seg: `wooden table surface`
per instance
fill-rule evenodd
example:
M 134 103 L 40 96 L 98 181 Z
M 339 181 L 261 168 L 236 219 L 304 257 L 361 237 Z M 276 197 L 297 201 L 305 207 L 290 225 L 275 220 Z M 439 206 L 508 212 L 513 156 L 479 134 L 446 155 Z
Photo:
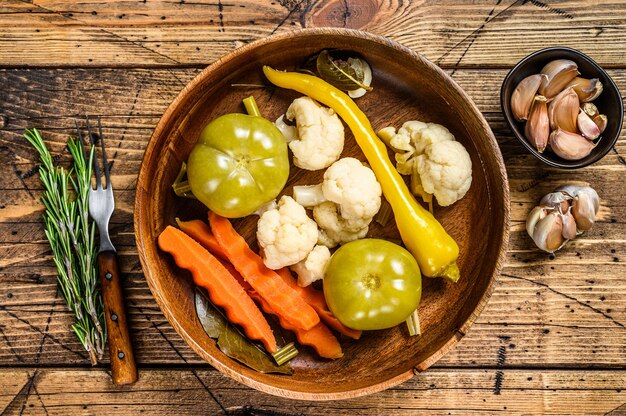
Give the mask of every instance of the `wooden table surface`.
M 549 45 L 565 45 L 583 50 L 608 70 L 622 91 L 626 92 L 626 1 L 476 1 L 280 0 L 271 3 L 258 0 L 163 0 L 83 2 L 64 0 L 4 0 L 0 1 L 0 297 L 0 413 L 5 414 L 211 414 L 254 415 L 291 414 L 350 415 L 524 413 L 626 415 L 626 185 L 626 141 L 624 133 L 611 153 L 593 166 L 571 173 L 541 166 L 512 136 L 500 112 L 499 88 L 508 69 L 527 54 Z M 135 183 L 143 152 L 158 119 L 183 86 L 207 65 L 242 44 L 277 33 L 315 26 L 340 26 L 363 29 L 399 41 L 440 65 L 471 95 L 493 128 L 506 162 L 511 187 L 512 229 L 507 263 L 488 306 L 462 342 L 430 370 L 397 387 L 378 394 L 339 402 L 297 402 L 257 392 L 226 378 L 202 361 L 178 336 L 160 312 L 144 280 L 135 247 L 132 218 Z M 22 137 L 25 128 L 39 127 L 53 151 L 60 154 L 76 115 L 102 113 L 109 142 L 117 209 L 112 222 L 112 239 L 120 252 L 132 332 L 140 371 L 140 381 L 131 387 L 113 387 L 107 366 L 93 368 L 67 324 L 72 320 L 57 289 L 56 276 L 41 221 L 40 187 L 34 152 Z M 594 186 L 602 198 L 600 218 L 594 229 L 552 257 L 537 251 L 525 231 L 524 218 L 540 197 L 558 185 L 573 181 Z

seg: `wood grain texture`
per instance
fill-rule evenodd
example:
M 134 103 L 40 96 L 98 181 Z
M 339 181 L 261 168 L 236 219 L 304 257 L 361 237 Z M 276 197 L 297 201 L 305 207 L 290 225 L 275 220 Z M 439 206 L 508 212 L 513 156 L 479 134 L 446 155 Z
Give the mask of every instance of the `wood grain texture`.
M 626 398 L 626 374 L 622 372 L 569 370 L 570 371 L 538 370 L 457 370 L 433 369 L 400 386 L 367 397 L 330 402 L 296 401 L 270 396 L 243 386 L 210 369 L 145 369 L 141 378 L 134 386 L 116 387 L 112 385 L 108 374 L 101 370 L 23 368 L 0 370 L 0 378 L 7 381 L 0 384 L 0 411 L 7 416 L 15 416 L 21 413 L 32 415 L 91 415 L 95 414 L 122 415 L 134 414 L 219 415 L 241 416 L 246 415 L 333 415 L 342 416 L 365 415 L 483 415 L 492 414 L 515 415 L 543 414 L 554 415 L 623 415 Z
M 227 386 L 215 395 L 228 408 L 250 405 L 260 409 L 319 414 L 408 414 L 537 413 L 625 414 L 622 375 L 626 354 L 624 331 L 626 320 L 624 276 L 626 206 L 623 179 L 626 163 L 626 137 L 623 132 L 613 152 L 594 166 L 569 174 L 543 167 L 514 140 L 500 113 L 498 91 L 507 69 L 531 51 L 550 45 L 566 45 L 582 50 L 608 69 L 622 91 L 626 91 L 625 59 L 626 1 L 435 1 L 397 2 L 337 0 L 233 1 L 74 2 L 65 0 L 0 1 L 0 66 L 25 68 L 0 72 L 0 366 L 30 366 L 23 369 L 4 369 L 0 377 L 0 407 L 6 414 L 126 414 L 129 409 L 151 413 L 215 413 L 221 410 L 188 367 L 201 368 L 204 362 L 181 340 L 161 314 L 147 288 L 133 244 L 132 207 L 136 177 L 144 148 L 161 114 L 180 90 L 200 69 L 236 47 L 274 32 L 324 25 L 362 28 L 394 39 L 422 53 L 446 69 L 478 105 L 493 129 L 505 159 L 510 183 L 512 226 L 507 265 L 489 304 L 463 341 L 433 369 L 390 391 L 356 401 L 322 404 L 285 402 L 242 387 L 213 371 L 202 369 L 194 371 L 211 386 Z M 38 177 L 29 172 L 36 167 L 34 154 L 20 137 L 25 127 L 40 127 L 54 152 L 61 155 L 66 134 L 72 131 L 75 114 L 103 112 L 107 136 L 115 141 L 114 179 L 118 211 L 113 219 L 113 240 L 119 247 L 129 305 L 129 321 L 140 366 L 169 366 L 162 370 L 141 371 L 152 381 L 110 394 L 109 376 L 102 370 L 72 373 L 33 366 L 85 366 L 88 360 L 68 328 L 72 320 L 56 290 L 55 274 L 41 224 Z M 543 194 L 568 181 L 594 185 L 603 199 L 600 222 L 586 235 L 551 258 L 537 251 L 523 229 L 525 215 Z M 94 69 L 62 69 L 58 67 L 90 67 Z
M 471 96 L 488 120 L 498 140 L 507 166 L 511 192 L 511 242 L 506 267 L 489 304 L 468 335 L 452 352 L 439 362 L 438 366 L 574 367 L 621 368 L 626 360 L 624 337 L 626 290 L 622 284 L 626 254 L 626 199 L 615 185 L 626 170 L 618 154 L 612 153 L 591 167 L 571 173 L 545 168 L 527 153 L 512 136 L 499 112 L 498 91 L 506 70 L 456 70 L 452 76 Z M 73 116 L 78 113 L 93 112 L 93 101 L 102 99 L 105 133 L 114 152 L 112 171 L 117 207 L 111 226 L 112 239 L 118 248 L 128 302 L 128 313 L 138 361 L 142 365 L 200 363 L 201 359 L 184 343 L 162 316 L 145 283 L 134 246 L 132 215 L 135 181 L 143 150 L 161 114 L 185 83 L 197 73 L 196 69 L 127 70 L 99 69 L 4 70 L 0 77 L 0 106 L 5 122 L 0 134 L 0 202 L 0 288 L 0 322 L 4 336 L 0 336 L 0 365 L 20 364 L 81 365 L 85 363 L 81 348 L 67 328 L 71 317 L 56 296 L 56 277 L 40 220 L 42 207 L 37 199 L 41 188 L 37 176 L 30 173 L 36 166 L 36 155 L 20 137 L 25 128 L 36 125 L 43 130 L 47 142 L 55 153 L 62 155 L 65 135 L 73 131 Z M 553 259 L 535 249 L 523 226 L 526 215 L 543 194 L 571 180 L 595 186 L 603 200 L 600 221 L 591 233 L 569 245 Z M 626 71 L 612 69 L 611 74 L 622 90 L 626 90 Z M 626 155 L 626 137 L 623 132 L 615 150 Z M 504 346 L 506 358 L 498 365 L 499 353 Z M 101 97 L 105 87 L 112 93 Z
M 32 3 L 15 0 L 5 0 L 0 7 L 0 62 L 7 66 L 150 66 L 207 65 L 241 44 L 282 32 L 308 27 L 334 26 L 362 29 L 397 40 L 444 67 L 500 67 L 513 64 L 528 54 L 549 44 L 575 47 L 591 55 L 601 64 L 609 67 L 624 67 L 622 52 L 626 43 L 626 2 L 619 0 L 596 2 L 591 0 L 558 2 L 513 0 L 482 2 L 463 0 L 441 2 L 426 0 L 410 2 L 373 0 L 286 0 L 267 2 L 250 0 L 218 1 L 155 1 L 75 2 L 67 0 L 42 0 Z

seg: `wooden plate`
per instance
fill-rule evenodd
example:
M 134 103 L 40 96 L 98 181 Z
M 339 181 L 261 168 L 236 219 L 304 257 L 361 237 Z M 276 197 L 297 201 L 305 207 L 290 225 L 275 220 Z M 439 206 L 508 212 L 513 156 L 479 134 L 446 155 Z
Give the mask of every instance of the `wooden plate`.
M 181 336 L 198 354 L 220 371 L 249 386 L 269 393 L 298 399 L 327 400 L 359 396 L 379 391 L 402 382 L 432 365 L 461 339 L 486 304 L 502 266 L 508 240 L 509 210 L 508 182 L 500 151 L 488 124 L 465 92 L 439 68 L 418 54 L 388 39 L 357 31 L 325 28 L 299 31 L 266 38 L 238 49 L 208 67 L 183 89 L 160 120 L 145 153 L 138 180 L 135 207 L 136 241 L 144 272 L 151 290 L 166 317 Z M 240 100 L 253 94 L 265 118 L 275 120 L 298 94 L 272 87 L 263 88 L 232 87 L 236 83 L 265 84 L 260 67 L 265 64 L 281 69 L 294 69 L 310 55 L 324 48 L 337 48 L 354 51 L 365 57 L 373 68 L 373 91 L 356 101 L 370 119 L 375 130 L 389 125 L 400 126 L 404 121 L 415 119 L 444 124 L 469 151 L 473 165 L 473 183 L 467 195 L 451 207 L 436 207 L 435 215 L 460 245 L 459 265 L 463 278 L 455 285 L 439 279 L 424 278 L 424 289 L 419 311 L 423 333 L 422 337 L 408 337 L 404 324 L 389 330 L 367 332 L 359 341 L 341 340 L 345 355 L 341 360 L 329 361 L 318 358 L 306 347 L 292 363 L 295 369 L 293 376 L 260 374 L 228 358 L 204 332 L 195 314 L 193 284 L 188 273 L 177 268 L 169 256 L 160 252 L 156 244 L 158 234 L 178 216 L 184 219 L 206 218 L 206 210 L 198 202 L 176 198 L 170 187 L 182 163 L 186 160 L 202 129 L 210 120 L 230 112 L 245 112 Z M 292 167 L 289 182 L 283 193 L 290 194 L 293 184 L 315 184 L 321 182 L 323 171 L 309 172 Z M 237 228 L 255 248 L 256 216 L 233 222 Z M 369 236 L 400 240 L 395 225 L 384 228 L 373 226 Z M 343 155 L 364 159 L 348 129 Z

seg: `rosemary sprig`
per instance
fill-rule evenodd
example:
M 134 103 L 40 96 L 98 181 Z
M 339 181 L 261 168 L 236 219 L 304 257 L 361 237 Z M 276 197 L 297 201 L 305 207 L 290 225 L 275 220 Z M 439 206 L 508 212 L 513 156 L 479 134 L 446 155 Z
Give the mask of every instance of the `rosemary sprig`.
M 89 193 L 91 185 L 91 168 L 95 150 L 92 145 L 88 160 L 80 141 L 70 137 L 67 144 L 73 159 L 73 167 L 69 171 L 64 168 L 53 164 L 53 159 L 40 134 L 36 129 L 26 131 L 24 136 L 35 148 L 39 154 L 42 164 L 39 169 L 40 179 L 45 190 L 40 198 L 46 209 L 43 215 L 45 227 L 45 234 L 50 244 L 58 274 L 58 282 L 68 307 L 75 315 L 75 321 L 72 328 L 89 355 L 93 366 L 102 358 L 106 337 L 106 330 L 104 324 L 104 311 L 101 294 L 98 285 L 96 262 L 95 224 L 89 220 L 88 205 Z

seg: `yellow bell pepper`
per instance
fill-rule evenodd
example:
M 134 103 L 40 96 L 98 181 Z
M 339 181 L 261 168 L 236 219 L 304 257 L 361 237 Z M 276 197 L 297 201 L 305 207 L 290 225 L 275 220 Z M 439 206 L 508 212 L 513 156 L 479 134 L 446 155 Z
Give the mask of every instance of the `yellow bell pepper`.
M 458 245 L 431 213 L 418 204 L 406 184 L 389 159 L 386 146 L 376 135 L 368 119 L 348 95 L 318 77 L 294 72 L 281 72 L 264 65 L 263 72 L 269 81 L 279 87 L 291 89 L 306 95 L 333 109 L 348 125 L 381 185 L 383 193 L 393 210 L 397 226 L 404 244 L 416 259 L 423 274 L 430 277 L 445 277 L 455 282 L 459 279 L 460 273 L 456 263 L 459 253 Z

